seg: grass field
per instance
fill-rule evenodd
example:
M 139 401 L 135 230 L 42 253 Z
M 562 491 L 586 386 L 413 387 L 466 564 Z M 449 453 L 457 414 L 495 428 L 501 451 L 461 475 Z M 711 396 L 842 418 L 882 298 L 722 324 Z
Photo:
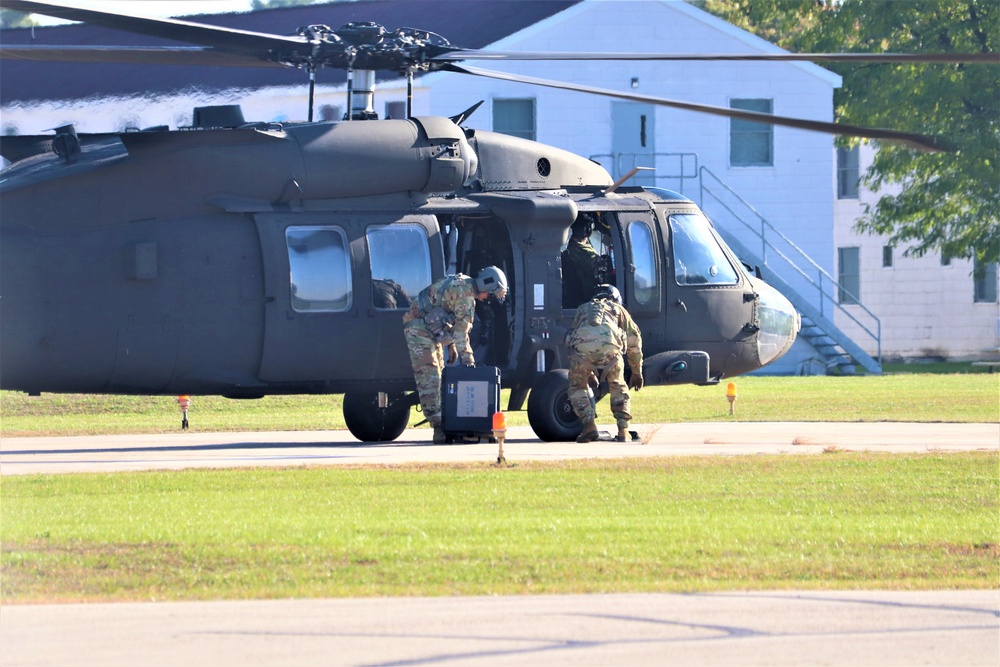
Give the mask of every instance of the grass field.
M 10 602 L 423 595 L 694 591 L 766 589 L 913 589 L 998 588 L 1000 484 L 997 453 L 886 455 L 839 452 L 812 456 L 685 457 L 620 461 L 580 461 L 499 467 L 481 464 L 354 468 L 201 471 L 2 477 L 2 600 Z
M 876 376 L 838 377 L 736 377 L 738 396 L 735 416 L 730 416 L 725 384 L 714 386 L 649 387 L 633 394 L 633 412 L 637 423 L 708 421 L 839 421 L 1000 422 L 1000 374 L 978 373 L 901 373 Z M 168 432 L 179 429 L 181 418 L 175 398 L 45 394 L 39 397 L 6 391 L 0 393 L 0 436 L 65 435 Z M 252 431 L 345 429 L 341 396 L 271 396 L 258 400 L 231 400 L 219 397 L 193 397 L 189 417 L 193 431 Z M 508 425 L 528 425 L 525 412 L 508 412 Z M 423 415 L 413 410 L 411 426 L 423 420 Z M 598 407 L 606 411 L 606 399 Z

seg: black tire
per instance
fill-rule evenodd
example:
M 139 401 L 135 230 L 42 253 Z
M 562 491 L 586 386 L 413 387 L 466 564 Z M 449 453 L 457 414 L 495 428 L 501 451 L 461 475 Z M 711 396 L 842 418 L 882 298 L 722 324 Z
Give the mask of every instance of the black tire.
M 573 409 L 568 399 L 569 384 L 567 369 L 556 369 L 545 374 L 535 382 L 528 398 L 527 411 L 530 425 L 537 436 L 544 441 L 572 441 L 582 432 L 583 426 Z
M 399 437 L 408 425 L 410 416 L 410 405 L 404 393 L 388 393 L 388 404 L 386 408 L 378 408 L 378 392 L 345 393 L 343 404 L 343 415 L 348 429 L 354 437 L 363 442 L 385 442 L 392 441 Z

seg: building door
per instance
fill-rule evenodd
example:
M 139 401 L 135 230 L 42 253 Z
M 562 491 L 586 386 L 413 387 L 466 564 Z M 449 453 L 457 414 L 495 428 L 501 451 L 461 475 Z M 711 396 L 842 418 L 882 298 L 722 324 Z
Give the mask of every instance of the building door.
M 635 166 L 655 167 L 655 106 L 628 102 L 612 102 L 613 144 L 614 163 L 612 167 L 612 176 L 616 179 L 627 173 Z M 629 181 L 628 185 L 638 185 L 651 186 L 655 185 L 655 171 L 645 171 L 637 174 Z

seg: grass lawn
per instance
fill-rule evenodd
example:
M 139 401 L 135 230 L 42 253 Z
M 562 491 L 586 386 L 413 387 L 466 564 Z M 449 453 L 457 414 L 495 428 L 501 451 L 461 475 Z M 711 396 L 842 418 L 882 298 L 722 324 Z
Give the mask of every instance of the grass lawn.
M 926 589 L 997 588 L 1000 583 L 1000 480 L 997 453 L 894 455 L 838 452 L 811 456 L 688 457 L 526 464 L 502 468 L 482 464 L 347 468 L 257 469 L 3 477 L 2 568 L 0 592 L 3 602 L 212 599 L 350 596 L 627 592 L 780 589 Z

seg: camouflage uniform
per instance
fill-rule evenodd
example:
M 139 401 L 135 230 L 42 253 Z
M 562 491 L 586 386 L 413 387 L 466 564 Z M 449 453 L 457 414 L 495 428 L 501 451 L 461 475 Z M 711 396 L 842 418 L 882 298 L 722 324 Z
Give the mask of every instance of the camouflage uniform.
M 473 365 L 475 361 L 469 338 L 474 316 L 477 292 L 475 279 L 463 274 L 456 274 L 442 278 L 421 292 L 403 318 L 404 331 L 422 409 L 429 422 L 436 428 L 440 428 L 441 412 L 441 376 L 445 365 L 444 346 L 453 345 L 463 365 Z
M 620 425 L 631 419 L 630 408 L 630 398 L 624 378 L 624 363 L 621 355 L 626 354 L 631 368 L 641 371 L 643 358 L 641 332 L 624 307 L 609 299 L 593 299 L 579 306 L 567 341 L 570 361 L 568 398 L 576 414 L 585 424 L 594 421 L 596 415 L 588 394 L 588 386 L 592 376 L 607 380 L 611 395 L 610 406 Z
M 590 299 L 598 283 L 598 276 L 601 260 L 587 236 L 579 237 L 570 237 L 566 250 L 562 254 L 563 280 L 563 308 L 575 308 Z

